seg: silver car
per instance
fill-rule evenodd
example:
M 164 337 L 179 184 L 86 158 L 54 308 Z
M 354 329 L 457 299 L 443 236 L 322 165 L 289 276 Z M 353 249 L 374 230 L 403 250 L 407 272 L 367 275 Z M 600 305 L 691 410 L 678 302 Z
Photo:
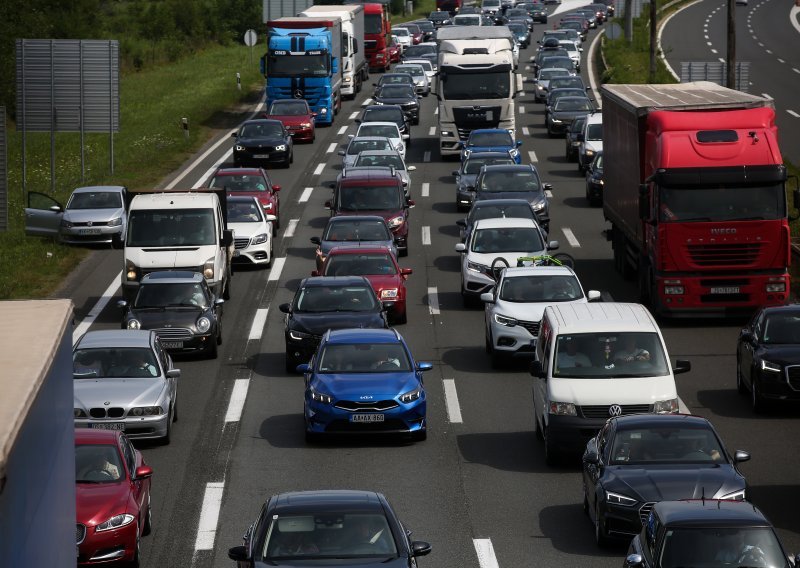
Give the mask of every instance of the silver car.
M 407 73 L 411 75 L 415 85 L 415 89 L 417 93 L 427 97 L 431 93 L 431 88 L 429 80 L 424 68 L 420 64 L 412 63 L 402 63 L 395 66 L 393 72 L 398 73 Z
M 406 194 L 408 195 L 411 187 L 411 181 L 409 172 L 417 170 L 415 165 L 407 166 L 403 158 L 398 152 L 391 150 L 382 150 L 378 151 L 363 151 L 358 154 L 354 162 L 352 167 L 385 167 L 394 168 L 396 172 L 400 174 Z
M 142 330 L 105 330 L 89 332 L 82 336 L 73 350 L 74 404 L 75 426 L 124 431 L 128 437 L 146 439 L 159 438 L 165 443 L 170 443 L 171 423 L 177 420 L 177 385 L 181 370 L 174 368 L 171 356 L 163 349 L 155 332 Z
M 120 186 L 91 186 L 74 189 L 65 207 L 49 195 L 29 191 L 25 211 L 25 231 L 27 235 L 57 238 L 62 242 L 72 244 L 97 244 L 112 243 L 114 236 L 124 234 L 126 223 L 126 210 L 127 188 Z
M 339 150 L 338 154 L 343 157 L 343 168 L 351 167 L 355 161 L 360 152 L 370 150 L 386 150 L 395 151 L 395 148 L 389 138 L 377 136 L 367 136 L 357 137 L 350 134 L 350 139 L 344 150 Z

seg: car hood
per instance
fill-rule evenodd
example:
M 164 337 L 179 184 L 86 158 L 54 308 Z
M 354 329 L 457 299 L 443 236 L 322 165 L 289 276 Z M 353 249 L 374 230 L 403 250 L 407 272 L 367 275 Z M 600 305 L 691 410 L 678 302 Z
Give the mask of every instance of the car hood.
M 379 373 L 350 373 L 328 374 L 317 374 L 312 382 L 313 388 L 326 394 L 330 394 L 337 398 L 353 400 L 379 400 L 391 399 L 401 394 L 418 388 L 421 383 L 414 372 L 381 372 Z M 373 397 L 370 399 L 360 397 Z
M 478 174 L 463 174 L 457 177 L 457 184 L 459 189 L 470 187 L 474 188 L 476 179 Z
M 73 379 L 75 405 L 85 408 L 100 407 L 122 407 L 127 408 L 139 406 L 153 406 L 158 402 L 166 388 L 166 381 L 161 378 L 93 378 L 89 379 Z
M 130 487 L 127 480 L 113 483 L 76 483 L 76 511 L 77 522 L 92 527 L 104 522 L 113 516 L 127 512 Z
M 228 229 L 233 230 L 235 238 L 249 238 L 258 234 L 268 232 L 265 222 L 243 222 L 241 223 L 228 223 Z
M 63 219 L 75 223 L 95 222 L 102 223 L 106 223 L 114 219 L 121 218 L 125 219 L 125 211 L 122 207 L 114 209 L 68 209 L 64 211 Z
M 498 300 L 495 304 L 493 312 L 520 320 L 536 322 L 541 321 L 544 310 L 547 306 L 556 304 L 561 305 L 588 303 L 585 297 L 577 300 L 556 302 L 511 302 L 503 300 Z
M 555 400 L 582 405 L 637 404 L 653 404 L 657 401 L 675 399 L 677 395 L 674 378 L 671 374 L 657 377 L 612 378 L 577 378 L 561 377 L 549 379 L 548 384 L 551 400 Z
M 746 487 L 743 479 L 730 464 L 714 465 L 699 465 L 695 463 L 687 464 L 640 467 L 634 466 L 608 466 L 603 473 L 605 489 L 633 497 L 645 502 L 664 501 L 687 499 L 715 498 Z
M 284 144 L 287 142 L 281 137 L 252 138 L 246 138 L 237 138 L 235 143 L 244 146 L 255 146 L 259 147 L 268 146 L 274 146 Z
M 393 275 L 365 275 L 376 292 L 377 293 L 384 289 L 398 289 L 402 288 L 403 281 L 399 274 L 395 274 Z
M 385 241 L 322 241 L 320 248 L 322 253 L 326 255 L 334 248 L 340 246 L 354 246 L 374 248 L 377 247 L 391 247 L 395 244 L 393 240 L 387 240 Z
M 310 313 L 294 312 L 289 323 L 290 329 L 315 335 L 321 335 L 330 329 L 367 328 L 386 328 L 385 321 L 380 312 L 342 312 Z
M 417 99 L 413 98 L 409 98 L 381 97 L 375 97 L 375 102 L 380 102 L 387 105 L 392 104 L 402 105 L 413 102 L 417 102 Z
M 786 344 L 768 344 L 766 345 L 761 345 L 758 351 L 760 357 L 771 362 L 783 365 L 795 365 L 800 357 L 800 345 Z
M 180 307 L 182 308 L 152 309 L 134 309 L 130 310 L 129 315 L 135 317 L 141 324 L 141 329 L 155 329 L 167 327 L 173 327 L 177 328 L 186 327 L 194 327 L 197 320 L 205 310 L 199 307 Z

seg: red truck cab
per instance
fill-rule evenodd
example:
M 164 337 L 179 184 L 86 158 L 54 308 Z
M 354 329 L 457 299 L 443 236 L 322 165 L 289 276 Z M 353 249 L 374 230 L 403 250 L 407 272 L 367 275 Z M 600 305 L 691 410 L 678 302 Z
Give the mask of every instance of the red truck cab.
M 388 1 L 384 3 L 364 3 L 365 31 L 364 35 L 365 53 L 368 59 L 370 70 L 382 72 L 387 71 L 390 67 L 389 43 L 391 31 L 390 14 L 389 10 L 390 6 Z

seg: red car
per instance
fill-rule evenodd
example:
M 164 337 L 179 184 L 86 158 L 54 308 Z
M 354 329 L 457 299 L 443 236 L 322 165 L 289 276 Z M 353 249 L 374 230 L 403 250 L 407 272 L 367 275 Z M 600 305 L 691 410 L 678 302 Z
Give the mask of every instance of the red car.
M 279 193 L 281 186 L 277 184 L 273 184 L 266 171 L 262 168 L 218 168 L 208 183 L 208 187 L 224 187 L 228 194 L 240 196 L 252 196 L 257 197 L 263 208 L 264 213 L 276 216 L 276 220 L 273 224 L 273 236 L 276 236 L 280 225 L 280 208 Z
M 387 47 L 389 59 L 391 63 L 399 63 L 402 55 L 402 50 L 401 46 L 397 44 L 396 40 L 396 36 L 392 35 L 390 41 L 388 47 Z
M 421 29 L 415 24 L 411 23 L 408 23 L 401 26 L 409 30 L 412 38 L 412 44 L 417 45 L 423 41 L 424 35 Z
M 140 539 L 151 532 L 151 513 L 150 494 L 152 470 L 145 462 L 140 452 L 133 447 L 124 433 L 114 430 L 76 428 L 75 433 L 76 471 L 76 504 L 77 520 L 76 524 L 77 562 L 79 566 L 113 565 L 139 566 Z
M 406 304 L 407 292 L 405 282 L 412 269 L 399 267 L 394 256 L 388 248 L 382 247 L 358 247 L 340 246 L 332 249 L 328 255 L 320 272 L 313 271 L 311 276 L 365 276 L 375 290 L 380 301 L 385 304 L 389 303 L 391 307 L 388 311 L 391 323 L 403 324 L 407 322 L 407 313 Z
M 315 139 L 315 121 L 316 113 L 312 112 L 306 100 L 302 99 L 282 99 L 273 101 L 267 113 L 264 114 L 264 118 L 279 120 L 284 126 L 296 142 L 304 142 L 313 143 Z

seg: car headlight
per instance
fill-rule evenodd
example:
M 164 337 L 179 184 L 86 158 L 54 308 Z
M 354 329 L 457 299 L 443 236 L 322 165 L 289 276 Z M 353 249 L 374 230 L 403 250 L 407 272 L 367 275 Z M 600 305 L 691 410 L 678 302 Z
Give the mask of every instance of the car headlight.
M 404 217 L 402 216 L 398 216 L 391 219 L 387 223 L 389 227 L 393 229 L 398 227 L 404 223 Z
M 266 233 L 262 233 L 264 234 L 259 234 L 252 238 L 251 243 L 252 245 L 256 245 L 261 244 L 266 242 L 268 238 L 268 234 Z
M 536 88 L 538 89 L 536 90 L 544 91 L 545 89 L 543 85 L 539 84 L 537 84 Z
M 471 154 L 472 151 L 469 149 L 465 149 L 463 152 L 464 158 L 468 158 Z
M 449 131 L 441 131 L 441 133 L 440 133 L 442 137 L 449 137 L 453 136 L 453 133 Z
M 157 416 L 163 414 L 163 408 L 160 406 L 147 406 L 145 407 L 135 407 L 131 409 L 128 413 L 129 416 Z
M 469 261 L 468 261 L 467 265 L 467 269 L 473 271 L 481 273 L 488 271 L 488 267 L 485 265 Z
M 400 395 L 400 401 L 404 403 L 409 403 L 413 402 L 417 400 L 421 397 L 422 391 L 421 387 L 411 391 L 407 392 Z
M 127 329 L 132 330 L 137 330 L 141 329 L 141 323 L 136 319 L 131 319 L 129 320 L 128 320 L 126 325 Z
M 399 289 L 396 288 L 392 289 L 382 289 L 380 295 L 381 299 L 396 299 L 398 296 L 398 290 Z
M 494 318 L 497 323 L 501 325 L 512 327 L 516 326 L 518 322 L 515 318 L 508 317 L 498 314 L 494 314 Z
M 561 124 L 562 122 L 562 120 L 552 117 L 552 114 L 551 116 L 551 122 L 555 124 Z
M 378 100 L 374 100 L 372 104 L 379 105 L 379 106 L 384 104 L 383 102 Z
M 323 107 L 324 108 L 320 109 L 319 113 L 323 115 L 327 114 L 328 111 L 327 108 Z
M 400 144 L 399 144 L 397 148 L 398 152 L 403 153 L 405 149 L 404 145 L 402 143 Z
M 515 148 L 510 151 L 510 155 L 513 157 L 515 157 L 519 155 L 519 151 Z
M 245 147 L 241 145 L 237 144 L 236 146 L 235 144 L 235 151 L 240 152 L 241 152 L 245 151 Z
M 577 416 L 576 406 L 572 403 L 561 402 L 551 401 L 549 404 L 549 414 L 557 415 L 572 416 Z
M 742 489 L 721 496 L 719 499 L 725 500 L 729 500 L 742 501 L 746 500 L 746 494 L 745 496 L 746 490 Z
M 585 151 L 586 156 L 593 156 L 595 153 L 595 151 L 587 148 Z
M 298 331 L 294 330 L 290 330 L 289 333 L 290 338 L 294 340 L 299 341 L 304 339 L 308 339 L 313 338 L 311 334 Z
M 333 396 L 317 392 L 313 389 L 310 389 L 310 395 L 313 401 L 318 402 L 324 404 L 333 404 Z
M 128 514 L 121 514 L 113 517 L 102 523 L 98 524 L 95 528 L 96 533 L 120 528 L 129 524 L 135 520 L 135 516 Z
M 198 319 L 196 323 L 196 326 L 199 332 L 204 333 L 210 329 L 211 323 L 208 317 L 203 316 Z
M 546 202 L 542 201 L 538 201 L 533 203 L 532 202 L 532 207 L 536 212 L 540 211 L 544 209 L 546 205 Z
M 83 409 L 79 408 L 74 408 L 74 418 L 86 418 L 87 416 L 86 412 Z
M 121 226 L 122 224 L 122 217 L 117 217 L 119 218 L 115 218 L 108 222 L 108 226 L 112 227 L 117 226 Z
M 776 372 L 779 373 L 782 371 L 782 367 L 779 364 L 764 360 L 760 360 L 760 367 L 762 371 Z
M 619 505 L 628 507 L 633 506 L 637 503 L 637 500 L 627 496 L 620 494 L 606 491 L 606 496 L 607 502 L 610 504 Z
M 344 77 L 343 80 L 344 83 L 350 83 L 351 81 L 351 77 Z
M 299 125 L 301 129 L 302 128 L 309 128 L 313 125 L 309 122 L 305 122 L 307 123 L 302 123 Z
M 127 280 L 132 281 L 137 281 L 138 272 L 137 268 L 135 264 L 128 259 L 126 262 L 126 276 Z
M 204 278 L 209 279 L 213 279 L 215 274 L 215 268 L 214 270 L 215 261 L 215 257 L 211 257 L 204 262 L 203 274 Z
M 285 151 L 286 149 L 286 145 L 284 144 L 280 144 L 282 145 L 277 145 L 275 148 L 276 151 Z
M 62 218 L 61 222 L 60 224 L 61 228 L 66 228 L 68 229 L 73 227 L 73 223 L 69 221 Z
M 653 412 L 657 414 L 662 414 L 675 413 L 679 412 L 679 404 L 677 398 L 675 398 L 666 400 L 656 401 L 654 405 Z

